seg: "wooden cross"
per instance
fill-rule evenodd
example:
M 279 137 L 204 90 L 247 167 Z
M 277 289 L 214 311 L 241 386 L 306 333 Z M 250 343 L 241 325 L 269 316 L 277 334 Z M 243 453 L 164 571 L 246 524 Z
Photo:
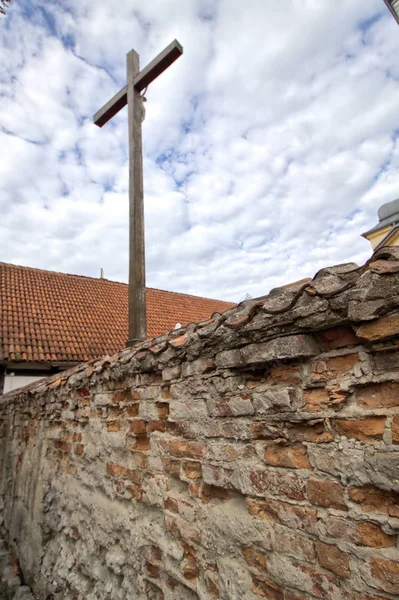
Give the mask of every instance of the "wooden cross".
M 93 120 L 100 128 L 127 104 L 128 108 L 129 156 L 129 289 L 128 293 L 129 335 L 126 345 L 131 346 L 137 341 L 146 339 L 146 301 L 145 278 L 145 246 L 143 192 L 142 130 L 142 123 L 144 116 L 143 100 L 140 92 L 146 89 L 149 84 L 172 64 L 183 52 L 183 48 L 176 39 L 169 45 L 140 72 L 139 55 L 134 49 L 127 54 L 127 85 L 122 89 L 94 115 Z

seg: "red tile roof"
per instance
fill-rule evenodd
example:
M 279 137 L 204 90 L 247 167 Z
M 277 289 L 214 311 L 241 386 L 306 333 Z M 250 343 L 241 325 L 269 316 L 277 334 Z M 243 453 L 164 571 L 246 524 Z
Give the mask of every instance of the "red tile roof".
M 107 354 L 111 355 L 123 348 L 128 337 L 128 284 L 99 279 L 0 263 L 0 360 L 12 361 L 57 362 L 81 362 Z M 148 338 L 170 332 L 178 322 L 184 325 L 209 318 L 215 312 L 222 312 L 235 305 L 231 303 L 178 293 L 146 288 Z

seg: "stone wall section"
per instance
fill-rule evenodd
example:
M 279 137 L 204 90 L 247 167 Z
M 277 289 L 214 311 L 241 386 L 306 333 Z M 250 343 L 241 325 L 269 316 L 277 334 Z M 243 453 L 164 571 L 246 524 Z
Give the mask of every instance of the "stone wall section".
M 21 580 L 20 572 L 17 561 L 12 557 L 8 551 L 4 540 L 0 536 L 0 600 L 35 600 L 30 588 L 24 584 Z
M 25 581 L 41 599 L 114 599 L 261 600 L 378 600 L 399 598 L 399 248 L 376 253 L 364 267 L 344 265 L 320 271 L 312 281 L 301 286 L 276 290 L 265 298 L 247 301 L 219 316 L 86 365 L 3 397 L 0 403 L 1 434 L 0 463 L 1 507 L 8 543 L 19 559 Z

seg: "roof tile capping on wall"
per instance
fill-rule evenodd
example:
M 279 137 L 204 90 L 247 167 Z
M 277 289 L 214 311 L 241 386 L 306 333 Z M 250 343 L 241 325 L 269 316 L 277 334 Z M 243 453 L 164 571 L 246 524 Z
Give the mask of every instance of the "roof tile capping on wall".
M 325 269 L 300 286 L 276 289 L 266 297 L 247 301 L 213 318 L 125 350 L 116 355 L 88 363 L 3 397 L 0 402 L 1 434 L 1 497 L 5 537 L 19 561 L 24 578 L 39 597 L 59 599 L 172 599 L 381 600 L 399 597 L 399 248 L 383 248 L 362 267 L 347 264 Z

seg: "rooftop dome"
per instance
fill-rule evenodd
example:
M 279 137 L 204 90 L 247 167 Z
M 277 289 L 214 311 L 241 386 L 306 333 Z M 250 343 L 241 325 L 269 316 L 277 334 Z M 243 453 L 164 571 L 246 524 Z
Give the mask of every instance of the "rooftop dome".
M 378 213 L 379 221 L 381 221 L 388 218 L 393 216 L 399 213 L 399 199 L 395 199 L 397 200 L 394 200 L 384 204 L 379 208 Z

